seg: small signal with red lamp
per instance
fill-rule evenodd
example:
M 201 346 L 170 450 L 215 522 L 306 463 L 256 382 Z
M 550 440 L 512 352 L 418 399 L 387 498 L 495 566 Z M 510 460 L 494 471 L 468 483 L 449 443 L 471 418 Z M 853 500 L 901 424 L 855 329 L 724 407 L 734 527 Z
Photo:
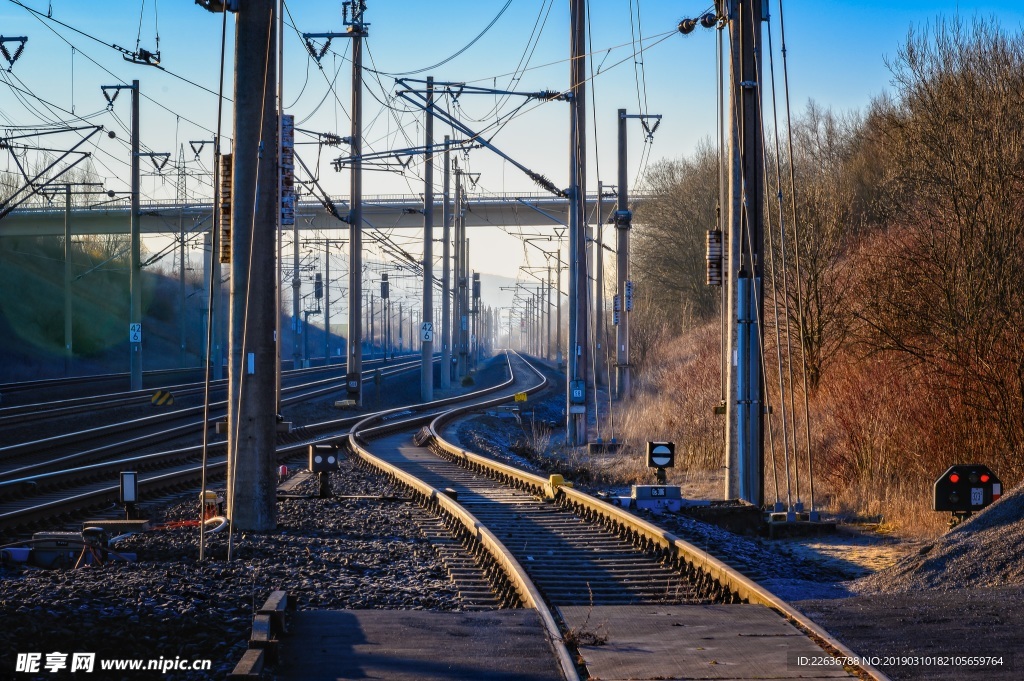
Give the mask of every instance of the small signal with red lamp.
M 980 464 L 960 464 L 952 466 L 944 472 L 934 484 L 933 510 L 950 512 L 959 520 L 968 517 L 974 512 L 981 510 L 1000 498 L 1002 490 L 1001 480 L 987 467 Z

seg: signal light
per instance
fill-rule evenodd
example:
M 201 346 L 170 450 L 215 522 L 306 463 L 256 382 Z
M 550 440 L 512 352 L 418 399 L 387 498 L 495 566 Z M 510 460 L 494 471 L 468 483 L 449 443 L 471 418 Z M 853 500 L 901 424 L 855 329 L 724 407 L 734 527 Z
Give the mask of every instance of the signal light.
M 986 483 L 990 480 L 990 476 L 987 474 L 983 474 L 979 477 L 982 483 Z
M 953 483 L 958 483 L 960 479 L 960 477 L 958 474 L 954 473 L 955 474 L 950 475 L 949 480 Z
M 978 474 L 976 471 L 971 471 L 971 472 L 968 477 L 970 483 L 975 484 L 977 483 L 979 479 Z

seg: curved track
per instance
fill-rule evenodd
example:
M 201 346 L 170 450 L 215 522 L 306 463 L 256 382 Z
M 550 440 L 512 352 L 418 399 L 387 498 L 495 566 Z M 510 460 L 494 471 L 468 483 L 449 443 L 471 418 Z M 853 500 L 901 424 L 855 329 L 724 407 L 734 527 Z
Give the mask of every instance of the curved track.
M 383 425 L 377 415 L 355 425 L 347 441 L 351 450 L 371 465 L 408 485 L 427 507 L 444 518 L 444 523 L 473 555 L 504 604 L 538 608 L 566 679 L 580 678 L 573 661 L 581 641 L 578 614 L 602 606 L 666 606 L 691 605 L 719 608 L 714 616 L 743 622 L 750 617 L 765 619 L 770 611 L 782 616 L 806 637 L 805 647 L 834 655 L 853 657 L 853 653 L 789 605 L 731 567 L 668 532 L 624 510 L 574 489 L 469 452 L 446 440 L 439 434 L 443 424 L 466 412 L 506 401 L 517 391 L 534 392 L 544 389 L 547 380 L 521 357 L 509 358 L 513 376 L 493 399 L 475 398 L 475 403 L 436 415 L 421 414 Z M 864 666 L 847 670 L 863 678 L 885 679 L 876 669 Z M 764 654 L 780 640 L 766 637 Z M 431 424 L 416 435 L 416 443 L 409 437 L 428 420 Z M 745 642 L 756 654 L 758 643 Z M 576 613 L 576 627 L 568 621 Z M 763 606 L 751 612 L 749 605 Z

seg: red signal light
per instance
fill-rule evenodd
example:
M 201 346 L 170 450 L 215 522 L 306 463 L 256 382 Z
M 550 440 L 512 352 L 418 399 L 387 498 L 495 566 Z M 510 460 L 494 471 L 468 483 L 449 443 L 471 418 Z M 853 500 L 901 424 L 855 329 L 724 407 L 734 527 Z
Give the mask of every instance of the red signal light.
M 955 473 L 953 473 L 952 475 L 951 473 L 949 480 L 953 483 L 958 483 L 960 479 L 959 475 Z
M 986 474 L 982 474 L 980 477 L 981 482 L 986 483 L 990 480 L 990 476 Z

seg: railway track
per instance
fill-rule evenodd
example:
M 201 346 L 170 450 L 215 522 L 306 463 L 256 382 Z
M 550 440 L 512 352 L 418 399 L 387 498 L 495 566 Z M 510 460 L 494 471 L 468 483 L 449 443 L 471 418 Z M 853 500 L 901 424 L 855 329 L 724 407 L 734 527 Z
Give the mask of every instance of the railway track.
M 509 356 L 509 379 L 496 386 L 427 404 L 342 419 L 300 429 L 277 449 L 281 461 L 304 456 L 309 444 L 329 442 L 347 446 L 355 457 L 406 486 L 431 517 L 422 524 L 471 609 L 524 608 L 536 611 L 564 677 L 572 681 L 595 674 L 590 655 L 600 643 L 589 625 L 591 611 L 613 608 L 697 608 L 700 616 L 742 621 L 751 632 L 744 655 L 758 655 L 759 647 L 774 645 L 746 620 L 754 615 L 759 627 L 790 622 L 806 645 L 825 655 L 854 655 L 807 618 L 728 565 L 645 520 L 562 483 L 556 476 L 545 479 L 465 450 L 445 439 L 444 426 L 467 412 L 497 406 L 519 392 L 535 393 L 545 388 L 548 381 L 522 358 Z M 0 505 L 0 529 L 29 529 L 41 518 L 54 519 L 112 502 L 118 490 L 97 466 L 97 481 L 76 489 L 37 495 L 13 512 Z M 147 496 L 197 485 L 200 466 L 186 457 L 173 465 L 165 461 L 141 480 L 141 492 Z M 216 478 L 226 467 L 222 450 L 212 455 L 208 478 Z M 870 666 L 849 669 L 862 678 L 886 678 Z M 110 463 L 122 470 L 127 463 L 142 469 L 143 457 Z M 44 488 L 46 475 L 39 475 L 35 483 Z
M 368 464 L 406 485 L 429 511 L 435 514 L 473 558 L 502 606 L 535 608 L 541 617 L 566 679 L 579 679 L 581 671 L 597 677 L 593 670 L 582 670 L 573 661 L 589 657 L 580 652 L 597 638 L 586 626 L 592 611 L 611 612 L 622 606 L 712 608 L 698 611 L 701 617 L 718 617 L 741 626 L 773 628 L 788 622 L 806 637 L 805 644 L 820 654 L 854 658 L 854 654 L 803 615 L 725 563 L 664 530 L 624 510 L 561 483 L 557 476 L 546 479 L 467 451 L 443 439 L 443 425 L 469 411 L 507 401 L 514 392 L 537 392 L 547 386 L 545 377 L 520 357 L 509 357 L 513 378 L 493 397 L 476 397 L 475 403 L 435 414 L 427 411 L 386 422 L 387 414 L 370 416 L 354 426 L 346 441 L 350 450 Z M 848 672 L 861 678 L 886 679 L 879 671 L 864 665 L 846 668 Z M 767 634 L 761 652 L 782 641 Z M 746 638 L 747 653 L 758 655 L 758 644 Z M 455 580 L 466 570 L 465 559 L 455 565 Z
M 152 382 L 154 386 L 143 390 L 111 393 L 97 393 L 41 402 L 34 402 L 0 407 L 0 429 L 12 426 L 20 426 L 26 423 L 60 419 L 81 414 L 95 414 L 102 418 L 111 411 L 134 407 L 140 408 L 139 413 L 150 408 L 155 389 L 171 393 L 178 404 L 201 403 L 205 389 L 202 380 L 184 383 L 161 383 L 156 379 L 165 374 L 161 372 L 160 376 L 150 378 L 147 382 Z M 327 367 L 315 367 L 283 371 L 282 378 L 286 385 L 314 381 L 318 378 L 326 381 L 345 374 L 345 365 L 338 364 Z M 388 364 L 382 359 L 364 361 L 364 369 L 385 368 L 408 361 L 410 357 L 396 357 Z M 86 379 L 71 378 L 44 381 L 48 390 L 61 390 L 61 381 L 67 381 L 70 386 Z M 227 388 L 227 379 L 210 382 L 212 394 L 222 398 Z M 167 378 L 177 380 L 197 374 L 199 370 L 178 370 L 166 373 Z M 15 385 L 32 387 L 32 383 Z M 163 408 L 172 412 L 175 408 Z M 37 427 L 45 428 L 45 423 Z M 0 433 L 0 443 L 4 439 Z
M 109 446 L 0 471 L 0 532 L 13 534 L 78 516 L 87 511 L 109 507 L 117 501 L 119 493 L 118 474 L 125 469 L 140 472 L 140 492 L 147 498 L 197 486 L 201 478 L 201 445 L 195 445 L 169 450 L 129 456 L 114 456 L 117 452 L 132 451 L 151 439 L 147 436 L 115 443 Z M 283 463 L 304 456 L 309 444 L 345 432 L 363 417 L 353 416 L 298 428 L 279 435 L 278 458 Z M 208 479 L 215 480 L 226 472 L 226 443 L 221 439 L 210 444 L 207 471 Z M 419 360 L 391 365 L 381 372 L 384 379 L 420 369 Z M 328 388 L 320 385 L 288 400 L 308 399 L 339 390 L 335 380 Z M 182 427 L 194 437 L 202 422 L 196 422 Z M 101 462 L 81 464 L 81 460 L 103 455 Z M 370 374 L 378 369 L 370 369 L 365 373 Z
M 0 482 L 16 479 L 131 454 L 150 452 L 158 445 L 191 438 L 201 430 L 204 407 L 199 405 L 101 425 L 90 424 L 86 429 L 0 447 Z M 282 387 L 282 407 L 336 393 L 345 386 L 344 374 Z M 210 423 L 222 420 L 226 414 L 227 402 L 222 400 L 210 404 Z M 397 371 L 408 371 L 420 366 L 418 360 L 389 365 L 382 374 L 392 375 Z M 377 368 L 366 369 L 365 375 L 370 376 Z

